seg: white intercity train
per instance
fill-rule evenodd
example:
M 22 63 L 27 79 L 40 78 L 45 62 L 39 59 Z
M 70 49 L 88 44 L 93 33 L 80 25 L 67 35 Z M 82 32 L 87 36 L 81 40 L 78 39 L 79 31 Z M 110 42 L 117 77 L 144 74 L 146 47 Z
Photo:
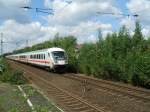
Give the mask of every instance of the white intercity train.
M 67 55 L 64 49 L 56 47 L 52 47 L 54 48 L 51 48 L 39 50 L 28 52 L 17 54 L 10 55 L 6 56 L 6 58 L 17 61 L 25 63 L 34 65 L 42 67 L 48 68 L 52 70 L 64 69 L 67 65 L 68 64 L 68 60 Z

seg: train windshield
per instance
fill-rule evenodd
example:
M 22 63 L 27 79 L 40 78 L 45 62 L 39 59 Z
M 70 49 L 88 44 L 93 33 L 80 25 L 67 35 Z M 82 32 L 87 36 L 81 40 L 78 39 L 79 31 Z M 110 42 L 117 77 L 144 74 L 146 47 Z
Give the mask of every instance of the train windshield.
M 55 59 L 56 60 L 65 60 L 66 59 L 66 55 L 65 52 L 61 51 L 56 51 L 52 52 L 53 56 Z

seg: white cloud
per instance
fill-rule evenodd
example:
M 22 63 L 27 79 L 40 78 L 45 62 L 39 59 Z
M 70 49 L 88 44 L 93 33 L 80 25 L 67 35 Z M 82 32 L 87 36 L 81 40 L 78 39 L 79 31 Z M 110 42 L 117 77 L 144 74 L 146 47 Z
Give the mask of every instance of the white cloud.
M 33 44 L 37 43 L 50 39 L 52 39 L 58 31 L 61 36 L 72 35 L 73 35 L 77 37 L 79 43 L 81 43 L 89 41 L 93 41 L 93 42 L 97 39 L 96 32 L 98 28 L 104 29 L 103 32 L 109 31 L 110 29 L 110 32 L 112 28 L 111 24 L 106 24 L 90 22 L 83 22 L 81 23 L 77 26 L 66 26 L 58 25 L 54 27 L 52 26 L 42 26 L 41 23 L 37 22 L 33 22 L 24 24 L 19 23 L 13 20 L 6 20 L 0 27 L 0 31 L 2 31 L 4 35 L 4 40 L 7 42 L 14 42 L 11 44 L 9 43 L 7 47 L 11 47 L 9 49 L 10 51 L 15 49 L 16 48 L 15 43 L 19 42 L 19 46 L 17 47 L 24 47 L 26 44 L 26 40 L 29 40 L 29 45 L 33 45 Z
M 135 27 L 135 22 L 132 18 L 128 17 L 124 18 L 123 18 L 120 23 L 121 26 L 125 25 L 127 28 L 133 30 Z
M 149 38 L 150 38 L 150 26 L 144 28 L 143 27 L 142 32 L 146 39 Z
M 143 22 L 147 23 L 147 21 L 150 25 L 150 18 L 149 20 L 150 16 L 150 12 L 149 14 L 150 8 L 150 1 L 148 0 L 130 0 L 127 4 L 127 6 L 129 10 L 132 14 L 137 14 L 140 16 L 138 17 L 141 22 Z
M 67 5 L 67 3 L 63 0 L 55 0 L 52 2 L 47 2 L 48 0 L 45 0 L 45 4 L 49 4 L 47 3 L 51 4 L 55 12 L 55 15 L 53 16 L 48 16 L 48 21 L 50 25 L 54 24 L 65 25 L 76 25 L 80 23 L 80 22 L 87 21 L 91 18 L 95 16 L 98 11 L 106 12 L 110 12 L 119 13 L 120 11 L 119 9 L 113 6 L 113 0 L 93 0 L 89 1 L 85 0 L 76 0 L 71 3 L 72 4 Z M 45 5 L 47 6 L 49 5 Z M 50 1 L 52 0 L 49 0 Z
M 97 11 L 112 12 L 119 13 L 120 11 L 119 9 L 114 6 L 114 0 L 76 0 L 71 3 L 73 4 L 67 5 L 67 3 L 63 0 L 45 0 L 44 2 L 46 7 L 50 8 L 54 8 L 55 14 L 54 16 L 48 15 L 50 16 L 44 16 L 44 17 L 48 23 L 46 26 L 42 25 L 39 21 L 33 21 L 28 22 L 28 17 L 25 12 L 27 11 L 22 11 L 17 7 L 28 5 L 30 4 L 30 0 L 29 0 L 24 3 L 23 1 L 25 0 L 9 0 L 9 1 L 8 5 L 4 0 L 1 0 L 0 3 L 0 7 L 3 11 L 0 10 L 0 15 L 1 13 L 4 17 L 0 27 L 0 31 L 4 33 L 5 41 L 21 42 L 20 43 L 18 47 L 24 47 L 26 43 L 26 40 L 29 40 L 29 44 L 31 45 L 50 39 L 52 39 L 57 32 L 59 32 L 60 36 L 72 35 L 76 36 L 79 43 L 88 42 L 95 42 L 97 39 L 97 30 L 99 27 L 102 31 L 102 34 L 106 37 L 107 33 L 111 33 L 113 28 L 112 27 L 111 23 L 107 23 L 97 22 L 92 20 L 92 17 L 95 16 Z M 10 51 L 15 49 L 17 47 L 14 45 L 8 44 L 7 48 L 9 49 L 5 51 Z M 4 10 L 5 12 L 9 13 L 7 14 L 2 14 Z M 5 11 L 4 8 L 8 9 Z
M 0 16 L 1 20 L 0 21 L 4 21 L 9 19 L 13 19 L 19 22 L 28 22 L 29 20 L 28 15 L 27 17 L 26 10 L 25 12 L 22 8 L 21 10 L 21 7 L 29 5 L 31 3 L 30 0 L 0 0 Z
M 78 37 L 78 42 L 81 43 L 88 41 L 91 41 L 91 39 L 95 41 L 97 39 L 97 35 L 96 34 L 98 29 L 100 28 L 102 31 L 103 32 L 107 30 L 112 30 L 112 28 L 111 24 L 106 24 L 98 23 L 97 21 L 97 23 L 89 21 L 87 22 L 83 22 L 76 26 L 74 26 L 70 27 L 71 31 L 70 30 L 70 35 L 76 35 L 74 36 Z
M 19 42 L 19 46 L 17 47 L 24 47 L 25 45 L 26 40 L 29 40 L 29 44 L 31 45 L 40 41 L 37 41 L 45 35 L 45 33 L 42 29 L 42 27 L 40 23 L 39 22 L 35 22 L 23 24 L 17 22 L 13 20 L 8 20 L 4 22 L 0 27 L 0 31 L 3 32 L 4 36 L 4 41 L 7 42 L 13 42 L 11 43 L 6 44 L 8 45 L 10 51 L 14 49 L 15 47 L 16 49 L 15 43 Z

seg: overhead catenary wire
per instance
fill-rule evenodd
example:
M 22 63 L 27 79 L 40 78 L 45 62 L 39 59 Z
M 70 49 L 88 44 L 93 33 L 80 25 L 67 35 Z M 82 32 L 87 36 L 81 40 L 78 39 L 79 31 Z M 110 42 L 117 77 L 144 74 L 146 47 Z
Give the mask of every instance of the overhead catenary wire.
M 21 8 L 29 10 L 35 10 L 37 12 L 45 13 L 49 14 L 54 15 L 54 10 L 50 8 L 37 8 L 36 6 L 36 8 L 28 6 L 22 6 L 24 7 L 19 7 Z
M 42 13 L 51 14 L 49 15 L 54 15 L 54 9 L 50 8 L 40 8 L 27 6 L 21 6 L 23 7 L 19 7 L 21 8 L 29 10 L 35 10 L 38 14 L 38 12 Z M 67 6 L 73 2 L 71 1 L 65 1 L 67 4 L 59 10 L 61 10 L 61 11 Z M 53 1 L 55 0 L 51 0 Z M 59 12 L 58 10 L 57 12 Z
M 136 13 L 134 14 L 119 13 L 109 12 L 101 12 L 100 11 L 96 12 L 97 14 L 106 15 L 107 15 L 120 16 L 131 17 L 131 16 L 136 18 L 140 15 Z

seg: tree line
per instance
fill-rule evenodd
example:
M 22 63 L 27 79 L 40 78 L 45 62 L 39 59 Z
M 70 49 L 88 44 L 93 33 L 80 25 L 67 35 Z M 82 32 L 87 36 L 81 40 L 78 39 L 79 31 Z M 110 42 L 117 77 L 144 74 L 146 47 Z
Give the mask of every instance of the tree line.
M 119 32 L 115 32 L 106 36 L 104 40 L 99 30 L 99 40 L 95 43 L 84 43 L 79 51 L 76 50 L 77 41 L 75 37 L 73 36 L 61 37 L 57 34 L 53 40 L 49 40 L 39 44 L 34 45 L 31 47 L 26 47 L 26 48 L 14 51 L 14 53 L 18 53 L 35 50 L 52 47 L 57 46 L 57 47 L 61 47 L 65 49 L 68 55 L 69 59 L 69 70 L 74 72 L 78 72 L 82 73 L 99 78 L 110 80 L 118 81 L 126 83 L 130 83 L 136 86 L 142 86 L 140 87 L 150 88 L 150 38 L 146 39 L 143 35 L 141 31 L 141 27 L 139 23 L 140 22 L 136 22 L 136 26 L 133 35 L 130 34 L 128 29 L 124 26 L 120 28 Z

